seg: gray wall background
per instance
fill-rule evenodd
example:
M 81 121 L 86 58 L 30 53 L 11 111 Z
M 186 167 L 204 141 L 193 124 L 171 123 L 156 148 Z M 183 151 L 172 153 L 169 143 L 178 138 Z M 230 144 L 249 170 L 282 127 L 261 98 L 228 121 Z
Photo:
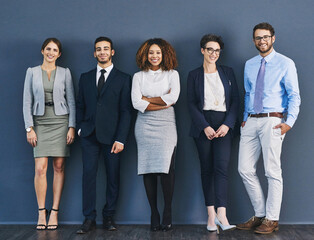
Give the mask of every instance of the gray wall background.
M 179 138 L 176 165 L 176 180 L 173 204 L 173 223 L 195 224 L 205 223 L 207 218 L 201 187 L 199 163 L 193 140 L 188 135 L 190 119 L 187 109 L 186 88 L 186 80 L 188 72 L 202 64 L 202 57 L 199 47 L 199 40 L 205 33 L 214 33 L 224 36 L 225 48 L 219 62 L 234 68 L 242 99 L 241 117 L 243 108 L 243 69 L 245 61 L 258 54 L 252 42 L 252 29 L 258 22 L 267 21 L 274 26 L 276 33 L 275 49 L 293 59 L 297 65 L 302 102 L 299 118 L 294 127 L 287 135 L 284 142 L 282 156 L 282 163 L 284 182 L 284 191 L 281 215 L 281 223 L 314 223 L 314 178 L 313 171 L 314 165 L 313 130 L 313 70 L 314 34 L 313 27 L 314 17 L 313 12 L 314 2 L 310 0 L 292 1 L 285 0 L 279 1 L 225 0 L 221 1 L 205 0 L 191 1 L 173 0 L 167 1 L 161 0 L 105 1 L 95 0 L 59 1 L 36 0 L 20 1 L 13 0 L 9 1 L 1 0 L 0 17 L 0 124 L 1 128 L 0 149 L 0 223 L 35 223 L 37 219 L 37 204 L 33 185 L 34 165 L 32 150 L 26 141 L 22 112 L 22 96 L 24 79 L 27 67 L 42 64 L 40 48 L 44 39 L 53 36 L 61 40 L 65 51 L 57 64 L 71 69 L 73 80 L 77 90 L 78 80 L 81 73 L 95 67 L 96 63 L 93 57 L 93 42 L 100 34 L 113 38 L 116 50 L 113 63 L 122 70 L 132 75 L 138 71 L 135 61 L 135 54 L 141 43 L 150 37 L 162 37 L 169 41 L 176 49 L 179 62 L 178 70 L 181 78 L 181 95 L 176 106 L 177 126 Z M 137 154 L 134 131 L 135 112 L 129 140 L 121 160 L 121 189 L 116 220 L 120 223 L 149 223 L 150 213 L 141 176 L 137 176 Z M 81 208 L 81 188 L 82 166 L 79 138 L 71 148 L 71 156 L 66 163 L 66 180 L 60 208 L 59 219 L 61 223 L 80 223 L 83 219 Z M 250 218 L 254 213 L 237 170 L 239 136 L 234 141 L 230 172 L 228 217 L 234 223 Z M 102 162 L 98 171 L 97 210 L 100 214 L 105 198 L 105 182 L 104 165 Z M 50 209 L 52 202 L 52 167 L 49 161 L 48 177 L 48 189 L 46 207 Z M 265 191 L 267 186 L 261 161 L 259 162 L 259 171 Z M 160 190 L 159 203 L 162 208 L 162 194 Z M 102 220 L 99 213 L 97 220 Z

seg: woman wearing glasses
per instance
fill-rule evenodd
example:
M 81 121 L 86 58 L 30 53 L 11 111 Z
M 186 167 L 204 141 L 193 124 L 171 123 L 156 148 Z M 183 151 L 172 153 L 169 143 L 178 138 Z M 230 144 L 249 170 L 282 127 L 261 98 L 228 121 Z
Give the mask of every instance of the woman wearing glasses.
M 230 67 L 222 66 L 216 64 L 224 45 L 221 37 L 211 34 L 209 34 L 202 37 L 200 42 L 201 52 L 204 58 L 203 65 L 189 73 L 187 90 L 189 111 L 191 116 L 192 122 L 190 130 L 190 136 L 194 138 L 199 155 L 201 170 L 201 176 L 203 192 L 208 213 L 208 218 L 207 227 L 208 231 L 219 231 L 219 226 L 224 230 L 234 229 L 236 225 L 230 225 L 226 216 L 228 177 L 228 167 L 230 158 L 232 139 L 232 130 L 235 124 L 237 116 L 239 103 L 239 97 L 237 85 L 233 71 Z
M 58 226 L 58 212 L 64 180 L 64 173 L 65 157 L 70 156 L 69 145 L 74 141 L 75 133 L 75 103 L 74 90 L 70 70 L 67 68 L 56 66 L 56 60 L 60 57 L 62 50 L 61 42 L 55 38 L 48 38 L 43 42 L 41 50 L 43 57 L 43 64 L 27 69 L 24 86 L 23 105 L 23 112 L 27 138 L 28 143 L 33 147 L 35 162 L 35 173 L 34 182 L 37 199 L 39 215 L 38 216 L 37 230 L 55 230 Z M 48 212 L 45 206 L 47 187 L 47 182 L 46 175 L 48 163 L 48 157 L 53 157 L 54 178 L 53 179 L 53 203 L 47 226 L 46 220 Z

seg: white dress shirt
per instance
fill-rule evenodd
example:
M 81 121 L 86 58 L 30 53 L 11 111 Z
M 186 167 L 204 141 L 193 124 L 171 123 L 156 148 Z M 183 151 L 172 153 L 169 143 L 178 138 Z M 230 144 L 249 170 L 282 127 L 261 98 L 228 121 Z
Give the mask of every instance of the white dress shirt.
M 96 86 L 98 86 L 98 81 L 101 75 L 101 70 L 104 69 L 97 64 L 96 77 Z M 105 81 L 106 81 L 110 73 L 113 68 L 113 64 L 112 64 L 106 68 L 105 69 L 106 71 L 104 75 L 105 79 Z
M 204 73 L 204 105 L 203 110 L 210 110 L 224 112 L 226 111 L 225 94 L 223 85 L 219 75 L 217 70 L 217 72 L 213 73 Z
M 142 99 L 142 95 L 149 98 L 154 97 L 160 97 L 168 106 L 174 104 L 178 99 L 180 91 L 180 81 L 178 72 L 176 70 L 164 71 L 160 69 L 156 71 L 151 70 L 145 71 L 141 71 L 134 74 L 133 79 L 131 95 L 133 107 L 143 113 L 144 113 L 146 109 L 149 104 L 149 102 Z

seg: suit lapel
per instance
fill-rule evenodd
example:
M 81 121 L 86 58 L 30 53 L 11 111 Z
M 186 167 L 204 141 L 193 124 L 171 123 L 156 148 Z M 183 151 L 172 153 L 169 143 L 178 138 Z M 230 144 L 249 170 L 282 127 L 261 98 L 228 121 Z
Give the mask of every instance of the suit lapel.
M 33 82 L 35 79 L 35 85 L 37 85 L 37 87 L 43 94 L 44 96 L 44 89 L 42 77 L 42 71 L 41 66 L 36 66 L 38 67 L 34 68 L 33 75 L 34 73 Z
M 111 70 L 109 75 L 105 82 L 104 86 L 103 86 L 101 91 L 100 96 L 103 95 L 106 90 L 110 84 L 112 84 L 114 78 L 117 70 L 116 69 L 114 66 L 112 70 Z
M 61 76 L 62 72 L 61 74 L 61 67 L 60 69 L 57 65 L 56 70 L 55 77 L 53 89 L 55 89 L 55 86 L 58 84 L 59 80 L 60 78 L 61 80 Z
M 204 69 L 202 65 L 199 69 L 199 73 L 197 74 L 199 74 L 198 78 L 199 84 L 198 82 L 199 86 L 199 89 L 200 99 L 201 97 L 200 101 L 202 109 L 203 109 L 204 105 Z
M 225 94 L 225 98 L 226 106 L 229 106 L 229 86 L 230 82 L 224 71 L 221 66 L 217 66 L 217 69 L 221 80 L 224 88 Z
M 89 76 L 88 86 L 90 89 L 90 91 L 94 93 L 96 98 L 97 98 L 98 94 L 98 90 L 96 84 L 96 79 L 97 75 L 96 74 L 97 68 L 96 68 L 92 70 Z

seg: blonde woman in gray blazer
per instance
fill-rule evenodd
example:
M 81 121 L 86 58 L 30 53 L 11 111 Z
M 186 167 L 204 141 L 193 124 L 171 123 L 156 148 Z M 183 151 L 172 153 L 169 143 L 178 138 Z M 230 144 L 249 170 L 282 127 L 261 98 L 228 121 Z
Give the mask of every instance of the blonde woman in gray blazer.
M 28 143 L 33 147 L 35 162 L 35 175 L 34 182 L 38 205 L 38 217 L 37 230 L 55 230 L 58 226 L 58 213 L 60 200 L 64 182 L 64 172 L 65 158 L 70 155 L 69 146 L 74 140 L 75 134 L 75 97 L 73 85 L 69 69 L 56 66 L 56 60 L 60 57 L 62 50 L 62 46 L 59 40 L 55 38 L 49 38 L 44 41 L 41 50 L 43 57 L 43 64 L 32 68 L 28 68 L 26 75 L 24 86 L 23 107 L 23 113 Z M 48 215 L 48 211 L 45 206 L 47 183 L 46 175 L 49 156 L 53 158 L 54 177 L 53 182 L 53 204 L 49 216 L 48 225 L 46 221 Z

